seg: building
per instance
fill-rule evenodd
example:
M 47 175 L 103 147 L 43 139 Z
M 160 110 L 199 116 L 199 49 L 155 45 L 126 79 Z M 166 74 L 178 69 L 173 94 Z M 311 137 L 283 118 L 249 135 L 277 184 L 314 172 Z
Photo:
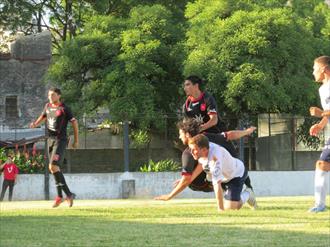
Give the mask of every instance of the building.
M 11 45 L 9 54 L 0 54 L 0 141 L 34 137 L 43 133 L 43 129 L 27 131 L 29 123 L 39 115 L 46 100 L 46 85 L 44 77 L 51 61 L 51 35 L 49 31 L 44 32 L 28 36 L 19 36 Z

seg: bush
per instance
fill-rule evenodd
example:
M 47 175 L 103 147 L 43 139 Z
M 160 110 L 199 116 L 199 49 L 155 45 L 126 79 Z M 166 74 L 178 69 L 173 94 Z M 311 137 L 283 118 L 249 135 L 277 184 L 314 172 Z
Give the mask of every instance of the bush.
M 151 161 L 150 159 L 148 164 L 145 164 L 140 167 L 140 171 L 143 172 L 158 172 L 175 171 L 179 171 L 180 169 L 180 165 L 179 163 L 174 161 L 171 159 L 166 159 L 157 162 Z
M 23 153 L 17 149 L 16 148 L 15 156 L 13 159 L 13 161 L 19 169 L 21 175 L 22 174 L 26 174 L 39 173 L 43 171 L 44 171 L 45 165 L 44 166 L 45 160 L 44 155 L 39 152 L 35 150 L 32 151 L 32 155 L 30 155 L 30 152 L 24 149 Z M 0 160 L 3 164 L 7 159 L 8 150 L 4 148 L 0 148 Z

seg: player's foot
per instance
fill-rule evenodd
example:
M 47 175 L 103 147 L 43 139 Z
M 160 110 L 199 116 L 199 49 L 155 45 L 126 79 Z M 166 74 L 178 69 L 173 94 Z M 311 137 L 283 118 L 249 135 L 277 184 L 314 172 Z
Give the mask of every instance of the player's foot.
M 54 203 L 52 207 L 55 208 L 59 206 L 63 201 L 63 198 L 58 196 L 55 198 L 55 199 Z
M 66 198 L 66 200 L 68 203 L 69 207 L 72 207 L 73 205 L 73 201 L 76 197 L 76 194 L 72 193 L 71 194 L 71 195 Z
M 248 198 L 247 203 L 251 209 L 255 209 L 253 210 L 257 209 L 257 203 L 254 192 L 253 191 L 251 188 L 246 188 L 245 191 L 249 192 L 249 200 Z
M 325 206 L 314 206 L 316 207 L 312 207 L 311 210 L 310 208 L 308 212 L 314 213 L 323 212 L 327 209 L 326 208 Z

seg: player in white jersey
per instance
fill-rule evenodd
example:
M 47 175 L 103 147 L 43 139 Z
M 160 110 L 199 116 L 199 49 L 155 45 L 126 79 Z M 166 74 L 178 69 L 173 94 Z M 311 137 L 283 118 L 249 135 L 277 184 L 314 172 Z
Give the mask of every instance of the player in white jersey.
M 240 209 L 244 203 L 248 201 L 250 205 L 255 205 L 255 199 L 252 193 L 248 191 L 242 191 L 245 180 L 248 174 L 242 161 L 231 156 L 231 154 L 225 149 L 217 144 L 211 143 L 205 135 L 199 134 L 189 140 L 189 147 L 194 158 L 199 161 L 199 166 L 202 166 L 204 171 L 208 173 L 211 177 L 215 194 L 217 201 L 218 211 L 220 212 L 229 209 Z M 223 188 L 225 192 L 223 200 Z
M 315 174 L 314 189 L 315 205 L 308 212 L 321 212 L 326 210 L 326 200 L 327 190 L 329 178 L 328 179 L 330 168 L 330 101 L 330 56 L 322 56 L 314 59 L 313 73 L 316 82 L 323 83 L 319 89 L 319 93 L 323 110 L 317 107 L 310 107 L 310 115 L 321 118 L 320 122 L 314 125 L 310 129 L 310 134 L 314 136 L 318 135 L 321 130 L 326 130 L 325 132 L 326 142 L 319 159 L 318 159 L 316 163 Z

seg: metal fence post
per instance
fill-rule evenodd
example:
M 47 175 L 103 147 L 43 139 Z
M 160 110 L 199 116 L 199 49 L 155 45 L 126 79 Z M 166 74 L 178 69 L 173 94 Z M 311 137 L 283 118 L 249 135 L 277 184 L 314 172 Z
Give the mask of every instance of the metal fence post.
M 296 170 L 296 127 L 296 122 L 297 122 L 294 116 L 291 116 L 291 151 L 292 149 L 291 156 L 291 160 L 292 164 L 291 168 L 293 171 Z
M 239 143 L 239 159 L 244 162 L 244 138 L 240 138 Z M 239 130 L 243 130 L 244 126 L 243 124 L 243 120 L 241 118 L 239 121 Z
M 44 154 L 45 152 L 44 158 L 45 156 L 45 164 L 44 181 L 44 190 L 45 200 L 49 200 L 50 199 L 49 182 L 49 174 L 48 165 L 49 161 L 48 152 L 47 137 L 45 140 Z M 45 129 L 46 131 L 46 128 Z
M 83 117 L 84 129 L 84 149 L 87 149 L 87 120 L 85 115 L 85 113 Z
M 124 171 L 127 172 L 129 171 L 129 124 L 127 120 L 125 120 L 123 124 L 123 140 L 124 158 Z

